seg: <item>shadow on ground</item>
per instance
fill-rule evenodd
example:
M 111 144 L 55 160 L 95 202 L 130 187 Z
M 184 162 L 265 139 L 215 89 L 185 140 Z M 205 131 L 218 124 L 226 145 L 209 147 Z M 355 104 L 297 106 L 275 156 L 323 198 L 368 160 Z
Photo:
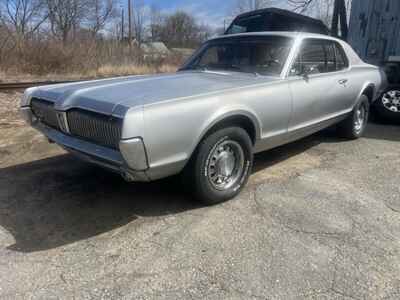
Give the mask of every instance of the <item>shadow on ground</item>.
M 199 204 L 189 195 L 184 193 L 180 181 L 175 178 L 144 184 L 132 184 L 124 182 L 119 176 L 82 162 L 69 155 L 63 155 L 20 165 L 0 169 L 0 225 L 14 237 L 16 243 L 8 249 L 23 252 L 32 252 L 50 249 L 69 244 L 105 233 L 130 223 L 141 217 L 157 217 L 180 213 L 199 208 Z M 333 132 L 328 131 L 276 149 L 257 155 L 255 160 L 254 173 L 264 170 L 289 158 L 299 154 L 323 142 L 339 142 Z
M 147 184 L 129 184 L 117 175 L 79 161 L 69 154 L 55 157 L 0 170 L 0 225 L 14 236 L 15 242 L 9 249 L 24 252 L 32 252 L 54 248 L 98 235 L 125 225 L 135 220 L 139 217 L 154 217 L 175 214 L 196 208 L 196 203 L 186 195 L 179 191 L 179 184 L 170 179 Z
M 374 123 L 370 123 L 364 136 L 368 139 L 374 139 L 392 141 L 396 142 L 400 142 L 400 123 L 399 121 L 397 125 L 395 122 L 392 122 L 374 121 Z

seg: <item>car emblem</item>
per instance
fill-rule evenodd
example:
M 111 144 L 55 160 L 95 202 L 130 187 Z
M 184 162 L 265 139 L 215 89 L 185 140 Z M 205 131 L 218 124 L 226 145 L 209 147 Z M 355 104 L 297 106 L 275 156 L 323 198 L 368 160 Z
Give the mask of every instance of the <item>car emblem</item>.
M 65 133 L 69 134 L 70 132 L 68 124 L 68 121 L 66 112 L 58 112 L 56 113 L 59 126 L 60 130 Z

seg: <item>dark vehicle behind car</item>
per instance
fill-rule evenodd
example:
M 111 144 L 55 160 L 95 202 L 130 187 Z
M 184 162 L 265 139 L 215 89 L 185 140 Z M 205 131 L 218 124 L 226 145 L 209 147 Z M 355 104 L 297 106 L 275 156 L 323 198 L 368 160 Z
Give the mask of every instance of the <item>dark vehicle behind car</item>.
M 329 31 L 322 21 L 299 14 L 289 11 L 276 8 L 267 8 L 242 14 L 236 17 L 224 34 L 233 34 L 251 32 L 276 31 L 292 31 L 325 34 L 329 34 Z
M 382 65 L 383 70 L 384 70 L 388 80 L 388 86 L 383 92 L 380 100 L 376 102 L 376 109 L 380 119 L 387 121 L 395 121 L 400 122 L 400 57 L 390 57 L 388 61 L 384 62 Z

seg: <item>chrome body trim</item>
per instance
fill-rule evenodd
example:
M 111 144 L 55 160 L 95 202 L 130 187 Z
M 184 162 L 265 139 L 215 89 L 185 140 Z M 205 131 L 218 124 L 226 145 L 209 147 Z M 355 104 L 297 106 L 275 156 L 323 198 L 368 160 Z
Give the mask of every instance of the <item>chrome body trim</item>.
M 149 168 L 147 155 L 146 154 L 145 146 L 141 138 L 133 138 L 135 139 L 124 140 L 120 141 L 119 147 L 121 153 L 129 167 L 135 170 L 145 171 Z
M 64 112 L 60 112 L 56 111 L 57 119 L 58 119 L 59 127 L 61 131 L 67 134 L 70 134 L 70 131 L 68 123 L 67 114 Z
M 121 153 L 117 150 L 97 145 L 65 134 L 59 131 L 49 127 L 35 120 L 32 124 L 33 127 L 45 135 L 50 140 L 56 143 L 72 154 L 86 161 L 118 173 L 122 175 L 126 179 L 132 181 L 137 181 L 141 182 L 150 180 L 145 171 L 138 171 L 131 168 L 125 161 Z M 31 119 L 32 113 L 27 108 L 22 110 L 25 119 Z
M 49 127 L 39 122 L 34 123 L 36 124 L 32 124 L 33 127 L 43 133 L 47 138 L 60 145 L 67 148 L 76 150 L 80 152 L 95 156 L 101 159 L 109 161 L 114 164 L 118 165 L 122 167 L 124 164 L 124 160 L 120 152 L 116 150 L 94 144 L 87 141 L 82 140 L 72 136 L 67 135 L 59 131 Z

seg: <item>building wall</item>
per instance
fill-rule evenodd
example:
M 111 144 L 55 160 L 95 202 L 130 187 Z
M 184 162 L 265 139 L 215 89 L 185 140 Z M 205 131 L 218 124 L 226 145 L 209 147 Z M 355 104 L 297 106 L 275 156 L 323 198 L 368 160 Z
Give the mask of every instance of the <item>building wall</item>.
M 366 61 L 374 64 L 378 64 L 388 59 L 389 56 L 400 56 L 400 0 L 353 0 L 350 19 L 350 26 L 349 42 L 361 57 Z

